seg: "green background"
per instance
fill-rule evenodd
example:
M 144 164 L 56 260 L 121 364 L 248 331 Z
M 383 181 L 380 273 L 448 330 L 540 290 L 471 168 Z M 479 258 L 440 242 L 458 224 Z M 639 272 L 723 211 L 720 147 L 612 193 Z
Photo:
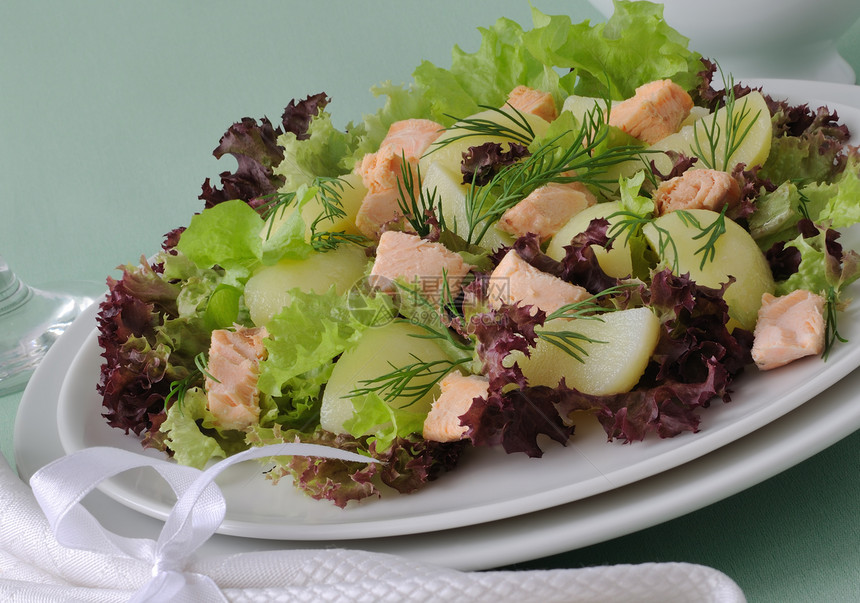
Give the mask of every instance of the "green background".
M 361 2 L 180 2 L 3 2 L 0 6 L 0 252 L 21 277 L 35 286 L 74 279 L 103 283 L 107 275 L 117 276 L 116 266 L 155 252 L 167 231 L 185 223 L 202 205 L 197 199 L 203 180 L 233 169 L 232 159 L 217 161 L 210 155 L 227 127 L 244 116 L 277 120 L 289 100 L 324 91 L 333 99 L 329 109 L 341 127 L 380 106 L 368 87 L 384 80 L 405 82 L 421 59 L 448 66 L 453 44 L 474 52 L 479 40 L 476 29 L 504 15 L 529 27 L 530 9 L 527 1 L 389 1 Z M 860 433 L 855 433 L 803 463 L 753 488 L 680 518 L 625 537 L 519 566 L 531 568 L 667 561 L 702 563 L 723 571 L 736 580 L 751 601 L 860 601 Z M 11 463 L 14 418 L 21 394 L 0 398 L 0 446 Z M 568 13 L 574 21 L 602 19 L 587 2 L 534 1 L 545 13 Z M 842 55 L 860 73 L 860 27 L 856 23 L 837 43 Z

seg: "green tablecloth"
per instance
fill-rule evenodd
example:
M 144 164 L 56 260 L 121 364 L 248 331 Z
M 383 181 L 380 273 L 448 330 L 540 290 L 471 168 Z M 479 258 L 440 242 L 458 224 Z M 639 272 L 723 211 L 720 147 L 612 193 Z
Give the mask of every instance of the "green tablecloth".
M 202 181 L 232 167 L 227 159 L 217 162 L 211 154 L 225 128 L 242 116 L 278 118 L 287 101 L 324 90 L 334 100 L 329 107 L 339 126 L 377 108 L 378 102 L 367 89 L 382 80 L 408 81 L 413 68 L 423 59 L 448 66 L 453 43 L 474 51 L 478 40 L 475 30 L 505 15 L 527 26 L 530 22 L 529 3 L 509 0 L 498 2 L 229 2 L 5 2 L 0 14 L 0 252 L 21 277 L 34 285 L 67 280 L 104 281 L 106 275 L 116 275 L 115 266 L 154 252 L 164 233 L 185 222 L 201 205 L 197 199 Z M 560 567 L 650 561 L 685 561 L 706 564 L 726 572 L 744 589 L 751 601 L 860 601 L 860 432 L 854 434 L 803 463 L 753 488 L 683 517 L 609 542 L 523 564 L 528 567 Z M 10 462 L 18 394 L 0 399 L 0 447 Z M 601 18 L 588 3 L 553 1 L 535 3 L 546 13 L 569 13 L 574 21 Z M 839 49 L 855 70 L 860 71 L 860 27 L 856 25 L 838 41 Z

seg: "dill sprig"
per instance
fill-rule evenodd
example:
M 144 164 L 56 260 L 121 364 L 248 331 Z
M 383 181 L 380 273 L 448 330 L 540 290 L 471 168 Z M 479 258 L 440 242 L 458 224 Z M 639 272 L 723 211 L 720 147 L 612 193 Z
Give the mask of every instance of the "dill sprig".
M 633 283 L 624 283 L 606 289 L 583 300 L 562 306 L 547 316 L 544 323 L 559 319 L 582 319 L 603 321 L 599 313 L 603 313 L 616 311 L 615 307 L 605 307 L 599 303 L 599 299 L 618 293 L 627 288 L 637 286 Z M 605 341 L 594 339 L 580 333 L 568 330 L 555 331 L 542 329 L 536 331 L 538 337 L 557 347 L 580 362 L 585 362 L 583 357 L 588 355 L 587 349 L 581 343 L 606 343 Z
M 411 286 L 395 281 L 396 286 L 406 294 L 406 299 L 412 299 L 415 305 L 408 312 L 410 318 L 402 319 L 424 330 L 424 335 L 412 335 L 417 338 L 434 339 L 441 345 L 447 349 L 471 353 L 473 349 L 471 342 L 464 342 L 447 326 L 446 321 L 463 318 L 461 311 L 456 305 L 456 301 L 447 278 L 447 272 L 443 270 L 441 278 L 441 294 L 437 303 L 433 302 L 416 287 Z
M 180 380 L 173 381 L 170 386 L 169 391 L 164 400 L 164 406 L 166 410 L 174 399 L 179 408 L 181 409 L 188 390 L 198 385 L 203 378 L 207 377 L 218 384 L 220 381 L 209 373 L 205 353 L 202 352 L 194 357 L 195 370 L 191 370 L 187 376 Z
M 409 311 L 409 318 L 400 319 L 419 328 L 424 332 L 408 335 L 411 337 L 434 340 L 455 359 L 446 359 L 425 361 L 413 354 L 409 354 L 415 361 L 403 366 L 396 366 L 389 362 L 392 370 L 375 378 L 359 381 L 363 385 L 352 390 L 348 397 L 353 397 L 375 393 L 387 401 L 397 398 L 405 398 L 405 407 L 415 403 L 429 393 L 435 385 L 454 369 L 472 363 L 474 348 L 471 341 L 461 341 L 445 323 L 446 318 L 461 317 L 447 279 L 447 275 L 443 270 L 441 292 L 438 303 L 434 303 L 414 287 L 395 281 L 396 286 L 405 292 L 416 303 Z
M 553 312 L 547 315 L 544 324 L 552 320 L 563 319 L 596 318 L 594 315 L 601 312 L 607 312 L 616 311 L 615 307 L 608 307 L 600 304 L 598 300 L 602 298 L 611 296 L 626 289 L 638 286 L 638 283 L 621 283 L 621 284 L 610 287 L 582 300 L 561 306 Z
M 581 363 L 585 362 L 583 356 L 587 356 L 588 352 L 579 342 L 594 343 L 608 343 L 602 340 L 597 340 L 577 332 L 565 330 L 563 331 L 555 331 L 541 330 L 536 332 L 539 338 L 557 347 Z M 596 317 L 590 317 L 599 320 L 603 320 Z
M 608 218 L 612 223 L 608 232 L 610 244 L 623 235 L 627 243 L 631 238 L 640 236 L 644 227 L 650 224 L 657 236 L 657 252 L 660 257 L 667 257 L 667 251 L 671 250 L 672 264 L 671 268 L 674 273 L 679 273 L 679 255 L 677 245 L 670 232 L 659 224 L 656 216 L 642 216 L 630 211 L 622 210 L 611 214 Z M 703 225 L 691 212 L 684 210 L 676 210 L 675 212 L 684 225 L 698 229 L 698 233 L 691 238 L 695 240 L 706 239 L 700 248 L 695 250 L 694 255 L 702 255 L 699 269 L 703 269 L 706 264 L 713 261 L 716 255 L 716 245 L 719 239 L 726 231 L 726 216 L 727 206 L 724 206 L 715 220 L 707 225 Z
M 702 254 L 702 258 L 699 269 L 703 269 L 706 263 L 713 261 L 716 255 L 716 244 L 718 240 L 726 231 L 725 221 L 728 205 L 724 205 L 718 217 L 707 226 L 702 226 L 700 222 L 689 212 L 684 210 L 677 210 L 676 212 L 681 220 L 685 225 L 692 226 L 701 232 L 693 237 L 693 240 L 707 239 L 702 246 L 695 251 L 694 255 Z
M 741 145 L 757 119 L 760 111 L 755 114 L 742 129 L 742 123 L 749 118 L 751 111 L 745 98 L 739 112 L 735 95 L 733 78 L 730 74 L 728 81 L 723 75 L 723 82 L 726 95 L 724 107 L 725 111 L 725 132 L 719 122 L 717 110 L 710 116 L 694 122 L 693 127 L 694 136 L 693 149 L 705 167 L 717 170 L 730 171 L 732 167 L 728 162 Z M 699 128 L 700 124 L 707 146 L 703 148 L 699 135 Z M 722 140 L 725 145 L 721 156 L 718 148 Z
M 551 182 L 564 183 L 577 181 L 604 189 L 615 180 L 600 178 L 609 167 L 640 156 L 644 152 L 640 146 L 626 145 L 611 147 L 600 153 L 594 152 L 608 134 L 607 129 L 599 127 L 604 112 L 597 106 L 594 111 L 589 111 L 572 140 L 560 143 L 561 138 L 566 137 L 571 133 L 565 132 L 540 145 L 532 154 L 520 162 L 501 168 L 486 186 L 479 187 L 472 184 L 466 196 L 466 216 L 468 225 L 467 242 L 479 244 L 490 228 L 503 214 L 537 188 Z
M 812 220 L 809 212 L 808 205 L 811 201 L 803 192 L 798 185 L 796 189 L 797 191 L 799 200 L 798 207 L 798 211 L 802 217 L 808 220 Z M 796 185 L 801 181 L 795 181 Z
M 459 119 L 451 115 L 445 115 L 456 122 L 444 130 L 448 132 L 459 131 L 465 132 L 433 142 L 427 154 L 457 141 L 471 137 L 485 137 L 490 136 L 503 138 L 527 146 L 535 139 L 535 133 L 529 122 L 521 112 L 509 104 L 506 105 L 512 109 L 513 113 L 492 106 L 478 105 L 482 109 L 494 111 L 504 118 L 498 122 L 483 118 L 471 118 Z M 506 122 L 513 124 L 509 126 Z
M 445 229 L 445 222 L 441 206 L 438 201 L 436 190 L 426 191 L 422 185 L 420 167 L 416 166 L 414 175 L 409 162 L 401 153 L 401 174 L 397 181 L 398 193 L 397 203 L 400 210 L 408 222 L 419 236 L 425 236 L 429 234 L 433 227 L 430 221 L 432 215 L 438 220 L 440 228 Z
M 838 295 L 837 288 L 832 285 L 828 287 L 825 297 L 824 313 L 825 323 L 825 343 L 822 357 L 825 362 L 832 348 L 837 342 L 846 343 L 848 340 L 840 335 L 838 331 L 837 319 L 838 309 Z
M 657 252 L 660 257 L 667 257 L 667 251 L 671 249 L 672 263 L 671 269 L 675 273 L 679 273 L 679 256 L 676 243 L 670 232 L 659 224 L 654 216 L 642 216 L 628 210 L 623 210 L 612 213 L 607 219 L 612 223 L 607 234 L 609 235 L 608 244 L 613 243 L 624 234 L 626 244 L 632 238 L 641 236 L 643 229 L 649 223 L 657 234 Z
M 344 242 L 366 247 L 370 240 L 362 235 L 337 231 L 322 230 L 319 225 L 326 221 L 330 222 L 346 217 L 346 212 L 343 207 L 342 196 L 345 186 L 351 186 L 348 182 L 336 177 L 316 177 L 313 181 L 312 187 L 316 189 L 315 197 L 319 202 L 322 209 L 309 225 L 311 246 L 317 251 L 322 252 L 333 250 Z M 268 196 L 267 200 L 258 210 L 262 218 L 268 223 L 266 237 L 271 237 L 275 223 L 274 218 L 277 212 L 284 212 L 291 206 L 298 204 L 296 191 L 290 192 L 277 192 Z
M 471 358 L 463 358 L 453 361 L 447 359 L 431 361 L 423 361 L 414 354 L 409 355 L 416 361 L 404 366 L 396 366 L 389 362 L 393 370 L 374 378 L 360 381 L 364 386 L 353 389 L 349 394 L 349 398 L 375 393 L 387 402 L 396 399 L 404 399 L 405 403 L 398 408 L 406 408 L 424 397 L 448 374 L 458 366 L 471 362 Z

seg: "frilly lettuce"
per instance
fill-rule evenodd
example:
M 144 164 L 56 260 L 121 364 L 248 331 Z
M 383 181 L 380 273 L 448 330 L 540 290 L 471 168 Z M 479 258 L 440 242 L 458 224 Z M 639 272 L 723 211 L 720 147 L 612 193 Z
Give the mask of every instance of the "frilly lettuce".
M 856 154 L 852 154 L 847 161 L 845 168 L 839 176 L 831 184 L 815 184 L 804 188 L 803 193 L 810 201 L 823 207 L 818 215 L 817 221 L 821 222 L 826 221 L 836 228 L 848 226 L 860 222 L 860 177 L 860 159 Z
M 167 417 L 160 427 L 160 431 L 166 434 L 165 443 L 174 453 L 174 458 L 178 463 L 202 469 L 208 461 L 215 458 L 225 458 L 228 454 L 221 446 L 216 438 L 204 434 L 196 422 L 200 420 L 204 426 L 212 424 L 212 417 L 207 408 L 207 400 L 205 392 L 197 388 L 188 390 L 185 395 L 181 404 L 174 403 L 167 411 Z
M 702 68 L 699 54 L 687 49 L 689 40 L 670 27 L 662 18 L 663 10 L 661 5 L 648 2 L 631 2 L 616 0 L 614 13 L 606 23 L 598 23 L 592 26 L 588 21 L 573 25 L 568 15 L 548 16 L 532 9 L 535 28 L 525 35 L 524 42 L 531 55 L 542 64 L 575 70 L 562 80 L 568 88 L 576 75 L 579 80 L 571 91 L 579 95 L 616 99 L 623 99 L 632 96 L 638 86 L 657 79 L 671 79 L 687 90 L 697 86 L 697 74 Z

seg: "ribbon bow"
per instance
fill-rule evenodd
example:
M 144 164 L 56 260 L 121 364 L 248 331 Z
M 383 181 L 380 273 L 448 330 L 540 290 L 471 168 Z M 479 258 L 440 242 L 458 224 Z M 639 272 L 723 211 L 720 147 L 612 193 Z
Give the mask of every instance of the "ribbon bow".
M 222 460 L 204 471 L 120 449 L 108 447 L 87 448 L 56 460 L 37 471 L 30 480 L 30 484 L 58 542 L 66 547 L 140 560 L 152 565 L 152 577 L 135 595 L 132 601 L 227 601 L 219 587 L 208 576 L 184 570 L 189 557 L 216 532 L 226 514 L 226 502 L 220 489 L 213 481 L 221 472 L 232 465 L 246 460 L 277 456 L 308 456 L 366 463 L 378 461 L 364 456 L 321 445 L 298 443 L 287 443 L 252 448 Z M 152 467 L 167 481 L 177 496 L 177 501 L 166 520 L 158 540 L 125 537 L 106 529 L 80 504 L 82 499 L 102 481 L 125 471 L 143 467 Z

